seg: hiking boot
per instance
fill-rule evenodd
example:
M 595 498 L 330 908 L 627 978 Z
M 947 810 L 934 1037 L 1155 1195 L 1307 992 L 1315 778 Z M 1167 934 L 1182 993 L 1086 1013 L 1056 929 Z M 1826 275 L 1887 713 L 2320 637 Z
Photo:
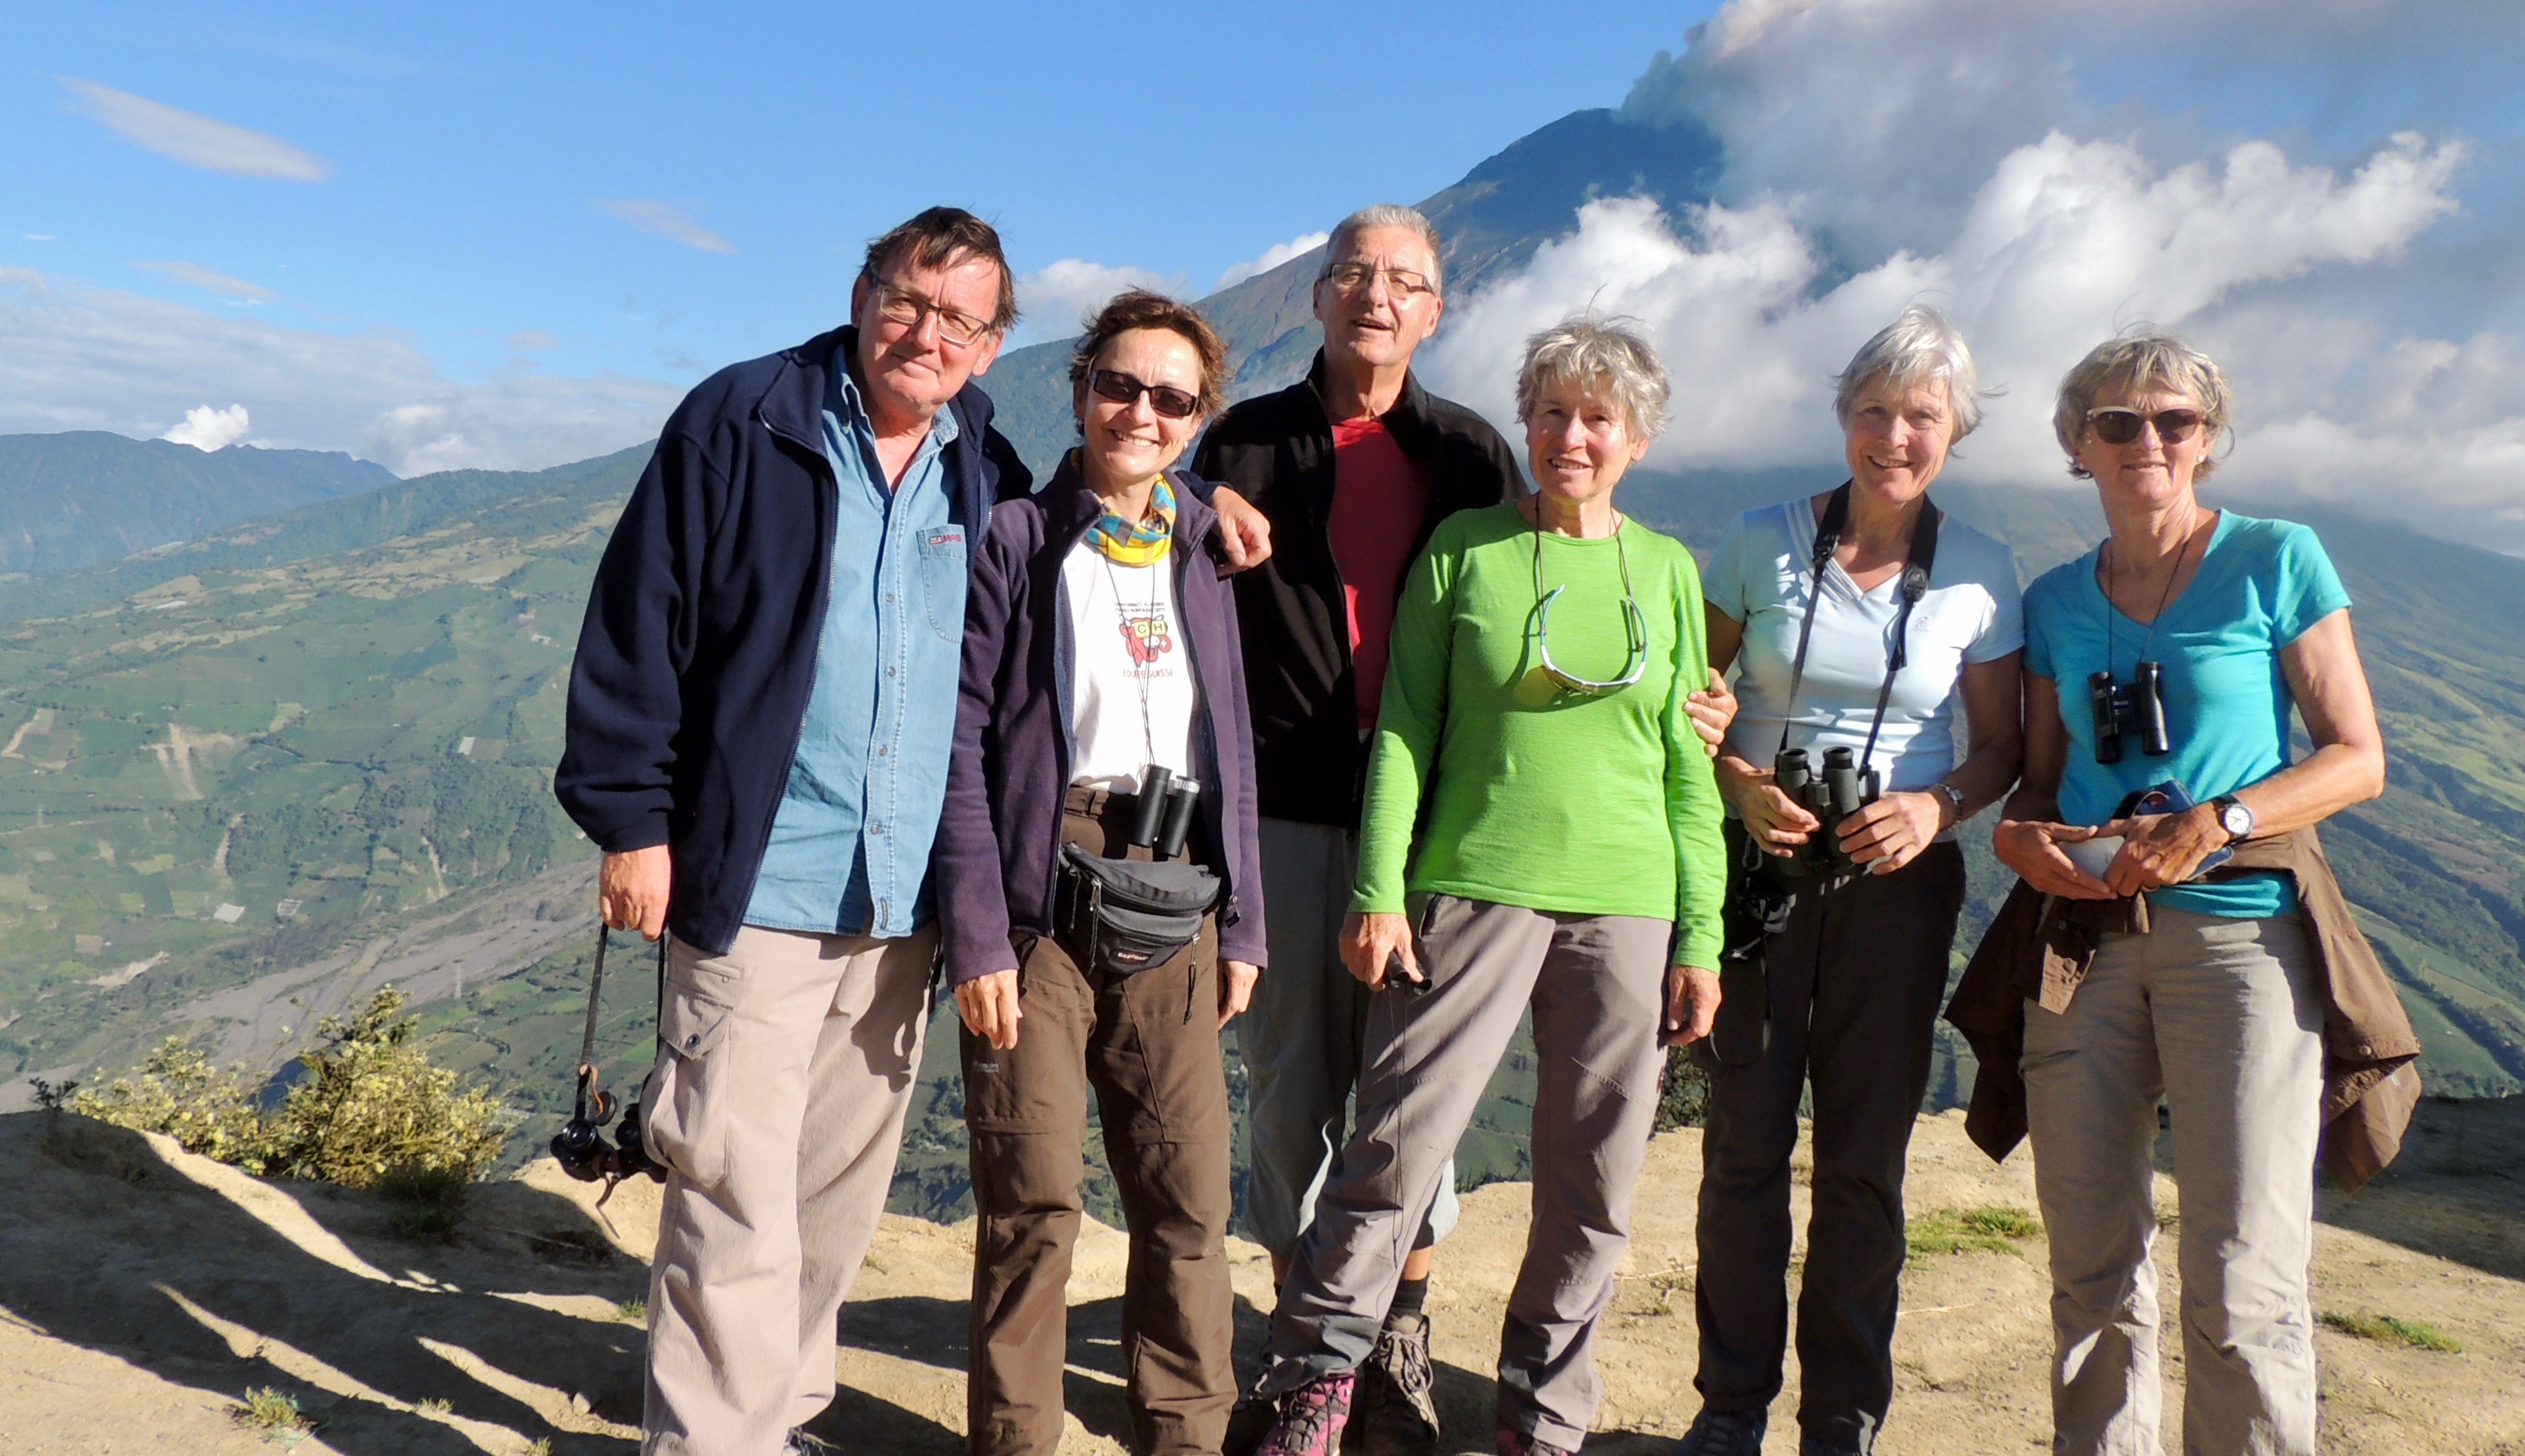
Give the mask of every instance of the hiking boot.
M 1705 1406 L 1671 1456 L 1758 1456 L 1767 1427 L 1767 1410 L 1735 1411 L 1717 1410 Z
M 802 1428 L 792 1428 L 787 1433 L 782 1449 L 784 1456 L 817 1456 L 821 1453 L 839 1449 L 831 1443 L 812 1434 Z
M 1498 1456 L 1577 1456 L 1577 1448 L 1560 1446 L 1544 1440 L 1538 1436 L 1521 1433 L 1502 1426 L 1495 1432 L 1495 1448 Z
M 1280 1396 L 1272 1423 L 1256 1451 L 1256 1456 L 1334 1456 L 1340 1449 L 1341 1434 L 1348 1418 L 1357 1378 L 1353 1371 L 1318 1378 Z
M 1347 1427 L 1343 1448 L 1347 1456 L 1434 1456 L 1442 1431 L 1433 1403 L 1429 1320 L 1422 1314 L 1394 1315 L 1381 1332 L 1367 1360 L 1360 1368 L 1354 1418 Z

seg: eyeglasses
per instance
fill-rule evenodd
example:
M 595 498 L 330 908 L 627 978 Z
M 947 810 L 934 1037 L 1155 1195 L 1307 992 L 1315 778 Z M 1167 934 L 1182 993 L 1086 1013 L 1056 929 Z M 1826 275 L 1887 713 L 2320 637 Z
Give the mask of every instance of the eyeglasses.
M 1127 373 L 1102 368 L 1090 371 L 1088 388 L 1101 399 L 1127 406 L 1134 404 L 1142 393 L 1147 393 L 1155 413 L 1167 418 L 1180 419 L 1193 415 L 1199 408 L 1199 400 L 1195 395 L 1171 386 L 1148 384 Z
M 991 329 L 988 321 L 939 304 L 903 289 L 886 280 L 869 275 L 878 296 L 878 312 L 881 317 L 912 332 L 917 329 L 924 315 L 935 315 L 938 320 L 940 337 L 943 342 L 957 348 L 970 347 Z
M 1628 571 L 1626 551 L 1621 538 L 1623 522 L 1616 520 L 1614 538 L 1624 592 L 1622 607 L 1627 643 L 1626 656 L 1621 676 L 1603 681 L 1584 678 L 1561 668 L 1552 659 L 1548 640 L 1549 612 L 1554 603 L 1566 589 L 1565 585 L 1553 587 L 1548 593 L 1543 590 L 1540 552 L 1542 534 L 1538 520 L 1534 533 L 1534 576 L 1537 601 L 1535 611 L 1537 652 L 1542 672 L 1563 692 L 1594 696 L 1624 689 L 1641 681 L 1647 665 L 1648 634 L 1644 614 L 1635 598 Z
M 2198 410 L 2174 409 L 2148 414 L 2124 407 L 2099 407 L 2089 411 L 2086 417 L 2089 427 L 2102 442 L 2117 446 L 2130 444 L 2138 438 L 2144 425 L 2153 425 L 2160 441 L 2169 445 L 2184 442 L 2203 423 L 2203 416 Z
M 1416 271 L 1393 267 L 1379 267 L 1363 262 L 1352 261 L 1330 267 L 1322 276 L 1338 290 L 1345 293 L 1364 292 L 1375 278 L 1382 277 L 1390 295 L 1408 300 L 1435 293 L 1435 289 L 1426 276 Z

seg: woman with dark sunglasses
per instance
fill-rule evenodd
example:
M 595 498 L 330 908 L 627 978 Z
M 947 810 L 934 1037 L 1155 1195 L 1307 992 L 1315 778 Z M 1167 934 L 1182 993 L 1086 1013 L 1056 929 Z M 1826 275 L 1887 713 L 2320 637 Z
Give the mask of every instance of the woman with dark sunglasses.
M 1716 770 L 1729 809 L 1730 891 L 1722 1015 L 1697 1055 L 1711 1077 L 1699 1205 L 1696 1386 L 1704 1403 L 1677 1456 L 1755 1456 L 1783 1384 L 1793 1236 L 1790 1192 L 1802 1103 L 1811 1096 L 1812 1206 L 1798 1305 L 1801 1451 L 1825 1456 L 1868 1451 L 1893 1399 L 1892 1342 L 1906 1249 L 1903 1190 L 1907 1147 L 1931 1069 L 1934 1026 L 1965 887 L 1956 824 L 2005 792 L 2018 773 L 2021 633 L 2017 569 L 2007 547 L 1942 514 L 1928 495 L 1952 449 L 1980 419 L 1976 367 L 1959 331 L 1933 310 L 1914 304 L 1861 346 L 1840 376 L 1835 401 L 1849 474 L 1843 486 L 1745 512 L 1726 528 L 1710 561 L 1708 625 L 1713 665 L 1737 668 L 1740 706 Z M 1838 762 L 1858 795 L 1826 800 Z
M 1540 1068 L 1533 1133 L 1535 1210 L 1524 1265 L 1507 1311 L 1499 1368 L 1496 1447 L 1505 1456 L 1576 1452 L 1597 1411 L 1592 1336 L 1610 1297 L 1655 1111 L 1665 1044 L 1703 1036 L 1715 1003 L 1721 862 L 1718 799 L 1686 696 L 1707 681 L 1699 575 L 1685 547 L 1619 512 L 1613 489 L 1665 424 L 1667 380 L 1653 349 L 1629 330 L 1581 315 L 1529 339 L 1516 392 L 1536 495 L 1447 517 L 1411 572 L 1401 601 L 1370 764 L 1344 961 L 1377 995 L 1369 1011 L 1355 1133 L 1332 1169 L 1280 1293 L 1262 1392 L 1278 1400 L 1262 1456 L 1328 1456 L 1338 1449 L 1358 1367 L 1370 1352 L 1449 1157 L 1529 1006 Z
M 998 506 L 967 594 L 957 736 L 934 864 L 946 971 L 964 1026 L 961 1049 L 977 1224 L 971 1308 L 968 1448 L 976 1456 L 1051 1456 L 1063 1438 L 1066 1273 L 1081 1215 L 1082 1150 L 1092 1091 L 1131 1244 L 1120 1328 L 1135 1451 L 1216 1453 L 1235 1398 L 1226 1229 L 1231 1212 L 1229 1113 L 1218 1033 L 1245 1006 L 1265 956 L 1250 731 L 1233 594 L 1204 544 L 1216 519 L 1173 464 L 1221 401 L 1224 346 L 1194 309 L 1151 292 L 1120 295 L 1090 319 L 1069 364 L 1080 441 L 1037 496 Z
M 1974 1104 L 2009 1086 L 2022 1095 L 2054 1282 L 2055 1452 L 2158 1450 L 2158 1330 L 2152 1162 L 2166 1105 L 2179 1201 L 2185 1451 L 2307 1456 L 2316 1451 L 2317 1386 L 2307 1288 L 2318 1138 L 2338 1178 L 2352 1188 L 2377 1165 L 2343 1166 L 2359 1119 L 2323 1129 L 2375 1092 L 2415 1100 L 2412 1033 L 2315 844 L 2315 824 L 2383 791 L 2385 755 L 2342 584 L 2311 529 L 2203 506 L 2197 493 L 2229 427 L 2230 386 L 2215 363 L 2172 338 L 2143 330 L 2098 346 L 2061 382 L 2054 424 L 2074 475 L 2093 478 L 2110 534 L 2096 550 L 2044 575 L 2027 590 L 2027 760 L 1993 846 L 2022 881 L 1972 963 L 1950 1015 L 1973 1035 L 1983 1070 Z M 2312 744 L 2302 759 L 2292 751 L 2292 708 Z

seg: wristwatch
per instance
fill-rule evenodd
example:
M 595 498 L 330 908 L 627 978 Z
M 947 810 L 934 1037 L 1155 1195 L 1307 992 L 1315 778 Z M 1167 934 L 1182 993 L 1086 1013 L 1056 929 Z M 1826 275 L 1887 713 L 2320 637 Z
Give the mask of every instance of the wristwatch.
M 1941 781 L 1930 786 L 1930 792 L 1944 799 L 1951 804 L 1953 811 L 1953 822 L 1959 823 L 1965 818 L 1966 801 L 1963 793 L 1953 784 Z
M 2221 827 L 2227 835 L 2227 843 L 2231 846 L 2248 838 L 2255 827 L 2255 817 L 2252 809 L 2232 795 L 2218 797 L 2209 801 L 2215 811 Z

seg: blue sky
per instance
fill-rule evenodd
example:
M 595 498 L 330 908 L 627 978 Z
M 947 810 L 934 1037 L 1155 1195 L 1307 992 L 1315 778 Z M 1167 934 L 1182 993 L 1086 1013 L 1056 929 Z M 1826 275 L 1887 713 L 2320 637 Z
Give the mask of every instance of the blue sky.
M 1681 385 L 1714 392 L 1687 420 L 1731 422 L 1732 434 L 1681 429 L 1659 449 L 1668 463 L 1780 464 L 1829 450 L 1810 395 L 1877 316 L 1912 293 L 1951 299 L 2011 389 L 1974 452 L 1982 469 L 2054 479 L 2039 402 L 2090 336 L 2149 315 L 2233 353 L 2276 479 L 2337 498 L 2372 490 L 2376 473 L 2525 525 L 2525 5 L 2513 0 L 1743 0 L 1251 5 L 245 6 L 11 5 L 0 93 L 0 431 L 82 428 L 353 450 L 408 474 L 456 464 L 546 465 L 636 442 L 701 374 L 838 322 L 864 240 L 922 205 L 953 200 L 996 219 L 1020 275 L 1131 268 L 1198 297 L 1228 270 L 1371 201 L 1425 198 L 1524 133 L 1586 106 L 1693 119 L 1720 133 L 1729 164 L 1709 214 L 1595 213 L 1508 298 L 1455 300 L 1429 372 L 1483 401 L 1529 314 L 1616 296 L 1662 330 Z M 2027 298 L 2010 270 L 2031 257 L 2066 282 Z M 1038 276 L 1038 314 L 1056 325 L 1078 302 Z M 1736 269 L 1759 287 L 1686 286 Z
M 101 3 L 11 6 L 10 78 L 0 103 L 0 261 L 195 307 L 228 308 L 314 329 L 395 329 L 450 369 L 484 374 L 510 367 L 521 332 L 557 341 L 525 353 L 550 370 L 675 377 L 792 341 L 837 319 L 864 239 L 932 200 L 962 201 L 998 221 L 1020 272 L 1068 257 L 1126 262 L 1205 286 L 1225 268 L 1370 198 L 1417 200 L 1524 132 L 1573 109 L 1613 104 L 1657 48 L 1679 46 L 1696 7 L 1590 4 L 1533 7 L 1483 3 L 1305 4 L 1237 9 L 1198 5 L 634 5 L 228 6 Z M 322 181 L 227 176 L 149 153 L 102 123 L 61 78 L 74 77 L 268 134 L 322 160 Z M 680 214 L 731 251 L 710 252 L 605 214 L 600 202 L 664 204 L 633 215 Z M 174 260 L 272 294 L 248 306 L 138 263 Z

